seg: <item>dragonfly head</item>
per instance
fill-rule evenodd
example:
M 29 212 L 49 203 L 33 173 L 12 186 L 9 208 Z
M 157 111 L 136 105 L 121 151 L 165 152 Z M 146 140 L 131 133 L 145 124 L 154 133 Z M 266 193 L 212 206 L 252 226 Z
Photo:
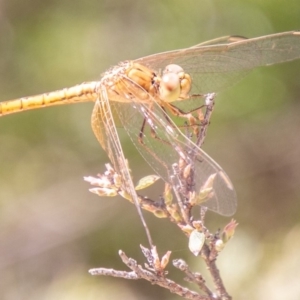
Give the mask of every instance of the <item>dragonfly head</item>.
M 160 96 L 161 100 L 168 102 L 171 102 L 182 99 L 186 99 L 191 88 L 191 77 L 187 74 L 184 71 L 179 65 L 174 64 L 170 64 L 164 69 L 159 88 Z

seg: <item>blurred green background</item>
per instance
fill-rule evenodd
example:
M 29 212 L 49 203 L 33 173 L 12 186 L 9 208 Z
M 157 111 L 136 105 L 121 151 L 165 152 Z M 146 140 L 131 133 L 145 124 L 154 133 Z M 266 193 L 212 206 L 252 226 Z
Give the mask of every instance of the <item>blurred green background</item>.
M 83 176 L 94 175 L 104 170 L 104 165 L 108 160 L 94 137 L 90 127 L 90 117 L 93 103 L 57 107 L 11 115 L 0 119 L 0 298 L 4 300 L 31 299 L 47 300 L 86 299 L 181 299 L 167 291 L 143 281 L 130 282 L 120 279 L 90 276 L 86 270 L 99 266 L 126 270 L 117 253 L 120 248 L 143 263 L 139 248 L 140 243 L 147 245 L 144 232 L 134 207 L 121 198 L 100 198 L 88 192 L 89 185 L 83 181 Z M 258 1 L 168 0 L 163 1 L 131 0 L 82 1 L 76 0 L 2 0 L 0 4 L 0 101 L 49 91 L 100 78 L 101 72 L 123 60 L 132 59 L 163 51 L 186 47 L 224 35 L 239 35 L 253 37 L 285 31 L 300 29 L 300 6 L 298 0 L 283 1 L 275 0 Z M 224 168 L 232 180 L 238 193 L 238 210 L 235 216 L 240 225 L 234 238 L 220 256 L 218 263 L 226 286 L 235 299 L 300 299 L 300 200 L 300 60 L 288 63 L 256 70 L 239 84 L 219 94 L 204 149 Z M 155 242 L 161 254 L 172 249 L 172 259 L 181 257 L 189 261 L 194 271 L 205 271 L 201 259 L 193 258 L 187 249 L 187 240 L 176 227 L 163 219 L 157 219 L 145 213 Z M 124 132 L 119 132 L 135 178 L 153 173 L 137 153 Z M 208 220 L 212 231 L 225 225 L 229 220 L 210 212 Z M 162 187 L 161 183 L 146 192 L 152 198 L 158 197 Z M 180 279 L 184 274 L 174 273 L 173 278 Z

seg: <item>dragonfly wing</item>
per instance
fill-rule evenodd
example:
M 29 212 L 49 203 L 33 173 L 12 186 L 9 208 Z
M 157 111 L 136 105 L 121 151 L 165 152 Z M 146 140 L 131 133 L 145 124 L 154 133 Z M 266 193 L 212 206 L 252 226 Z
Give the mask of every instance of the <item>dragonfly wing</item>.
M 224 44 L 231 44 L 231 43 L 240 41 L 248 39 L 246 37 L 238 36 L 225 36 L 223 37 L 217 38 L 215 39 L 200 43 L 200 44 L 195 45 L 189 48 L 196 48 L 206 46 L 210 46 Z
M 181 66 L 185 72 L 192 76 L 193 83 L 192 94 L 217 92 L 237 82 L 251 70 L 256 67 L 274 64 L 296 59 L 300 58 L 300 31 L 296 31 L 270 35 L 256 38 L 248 39 L 239 38 L 233 42 L 229 39 L 228 43 L 224 42 L 224 39 L 220 39 L 220 44 L 216 44 L 212 41 L 197 45 L 193 47 L 180 50 L 166 52 L 148 56 L 135 60 L 157 71 L 161 70 L 170 64 L 176 64 Z
M 100 89 L 99 94 L 99 98 L 96 100 L 92 114 L 91 121 L 92 128 L 95 135 L 97 139 L 101 146 L 107 154 L 117 173 L 119 171 L 117 155 L 115 149 L 114 143 L 119 143 L 114 141 L 118 140 L 118 136 L 115 136 L 113 132 L 110 132 L 112 127 L 112 116 L 110 115 L 109 104 L 107 101 L 102 101 L 106 97 L 103 93 L 102 89 Z
M 192 153 L 196 153 L 194 161 L 195 175 L 195 191 L 199 192 L 201 188 L 205 185 L 210 176 L 215 176 L 213 187 L 213 196 L 206 202 L 203 205 L 216 212 L 222 215 L 232 215 L 236 209 L 236 194 L 229 178 L 218 164 L 181 132 L 179 128 L 166 115 L 166 113 L 156 101 L 153 97 L 149 103 L 141 102 L 138 97 L 141 87 L 130 81 L 128 78 L 124 77 L 123 91 L 124 97 L 129 94 L 132 99 L 132 104 L 128 104 L 116 102 L 111 104 L 119 114 L 119 118 L 134 144 L 144 158 L 158 175 L 163 178 L 166 182 L 170 182 L 170 176 L 174 174 L 172 166 L 177 163 L 178 164 L 182 156 L 188 156 Z
M 100 84 L 98 91 L 99 93 L 99 98 L 96 100 L 95 105 L 93 110 L 91 122 L 93 131 L 98 140 L 102 147 L 106 152 L 112 164 L 114 169 L 121 177 L 123 184 L 123 188 L 125 188 L 127 193 L 133 198 L 137 197 L 131 178 L 130 172 L 127 165 L 122 149 L 114 121 L 113 115 L 111 109 L 109 100 L 107 95 L 107 91 L 105 86 Z

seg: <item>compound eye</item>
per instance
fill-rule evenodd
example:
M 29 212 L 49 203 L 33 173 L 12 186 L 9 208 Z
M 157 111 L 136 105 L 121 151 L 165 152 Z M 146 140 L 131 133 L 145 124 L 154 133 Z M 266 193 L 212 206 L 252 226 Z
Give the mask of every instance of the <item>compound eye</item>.
M 179 88 L 180 86 L 180 81 L 178 76 L 176 75 L 178 74 L 170 73 L 168 74 L 164 74 L 162 78 L 162 83 L 167 90 L 171 92 Z
M 165 101 L 170 102 L 177 100 L 180 94 L 180 80 L 177 74 L 172 72 L 168 73 L 165 73 L 162 77 L 162 79 L 160 85 L 160 98 Z
M 173 64 L 171 64 L 167 66 L 166 67 L 163 72 L 163 74 L 171 73 L 178 74 L 184 71 L 183 70 L 179 65 Z

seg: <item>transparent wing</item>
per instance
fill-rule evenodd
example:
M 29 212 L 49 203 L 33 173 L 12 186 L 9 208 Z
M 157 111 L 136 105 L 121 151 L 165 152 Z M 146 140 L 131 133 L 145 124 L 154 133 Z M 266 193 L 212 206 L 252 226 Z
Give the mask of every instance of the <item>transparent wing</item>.
M 234 42 L 243 41 L 248 39 L 246 37 L 238 36 L 223 36 L 225 37 L 221 37 L 211 40 L 200 43 L 189 48 L 196 48 L 206 46 L 210 46 L 224 44 L 230 44 Z
M 116 172 L 120 174 L 119 159 L 118 157 L 121 150 L 120 142 L 117 134 L 115 129 L 114 122 L 113 118 L 110 112 L 110 108 L 109 103 L 106 99 L 107 98 L 104 87 L 99 87 L 99 98 L 96 100 L 92 114 L 91 121 L 92 128 L 95 135 L 101 146 L 105 151 L 114 167 Z
M 93 110 L 91 124 L 92 122 L 92 128 L 98 140 L 103 148 L 107 153 L 116 173 L 121 176 L 121 181 L 122 181 L 120 194 L 127 199 L 134 203 L 145 230 L 150 245 L 153 246 L 152 238 L 142 213 L 137 193 L 133 184 L 128 165 L 125 159 L 119 138 L 117 132 L 108 96 L 107 92 L 107 88 L 101 81 L 97 90 L 99 97 L 97 99 Z
M 210 176 L 215 174 L 215 178 L 213 188 L 214 194 L 212 198 L 202 205 L 220 214 L 228 216 L 233 214 L 236 210 L 236 194 L 229 178 L 218 164 L 203 151 L 187 138 L 173 122 L 166 116 L 166 112 L 156 103 L 155 99 L 152 98 L 149 104 L 141 102 L 138 97 L 141 87 L 125 77 L 122 80 L 122 96 L 127 97 L 130 95 L 132 102 L 131 104 L 116 102 L 111 102 L 111 104 L 118 113 L 122 123 L 134 144 L 143 157 L 156 172 L 160 176 L 167 182 L 170 182 L 170 175 L 174 174 L 172 166 L 174 163 L 178 163 L 183 154 L 186 158 L 192 153 L 196 153 L 194 161 L 195 169 L 195 191 L 198 193 Z
M 112 164 L 114 169 L 121 177 L 123 184 L 123 188 L 125 188 L 127 193 L 138 203 L 136 192 L 132 182 L 130 172 L 126 163 L 116 128 L 110 106 L 109 100 L 107 95 L 106 86 L 100 85 L 98 90 L 99 94 L 99 98 L 96 100 L 92 115 L 91 122 L 92 127 L 93 131 L 102 147 L 106 152 Z
M 292 31 L 255 38 L 247 39 L 240 37 L 226 37 L 213 40 L 188 48 L 180 50 L 166 52 L 152 55 L 135 60 L 157 71 L 161 70 L 170 64 L 176 64 L 181 66 L 185 72 L 192 76 L 193 82 L 192 94 L 217 92 L 238 81 L 252 69 L 261 66 L 279 63 L 300 58 L 300 31 Z

